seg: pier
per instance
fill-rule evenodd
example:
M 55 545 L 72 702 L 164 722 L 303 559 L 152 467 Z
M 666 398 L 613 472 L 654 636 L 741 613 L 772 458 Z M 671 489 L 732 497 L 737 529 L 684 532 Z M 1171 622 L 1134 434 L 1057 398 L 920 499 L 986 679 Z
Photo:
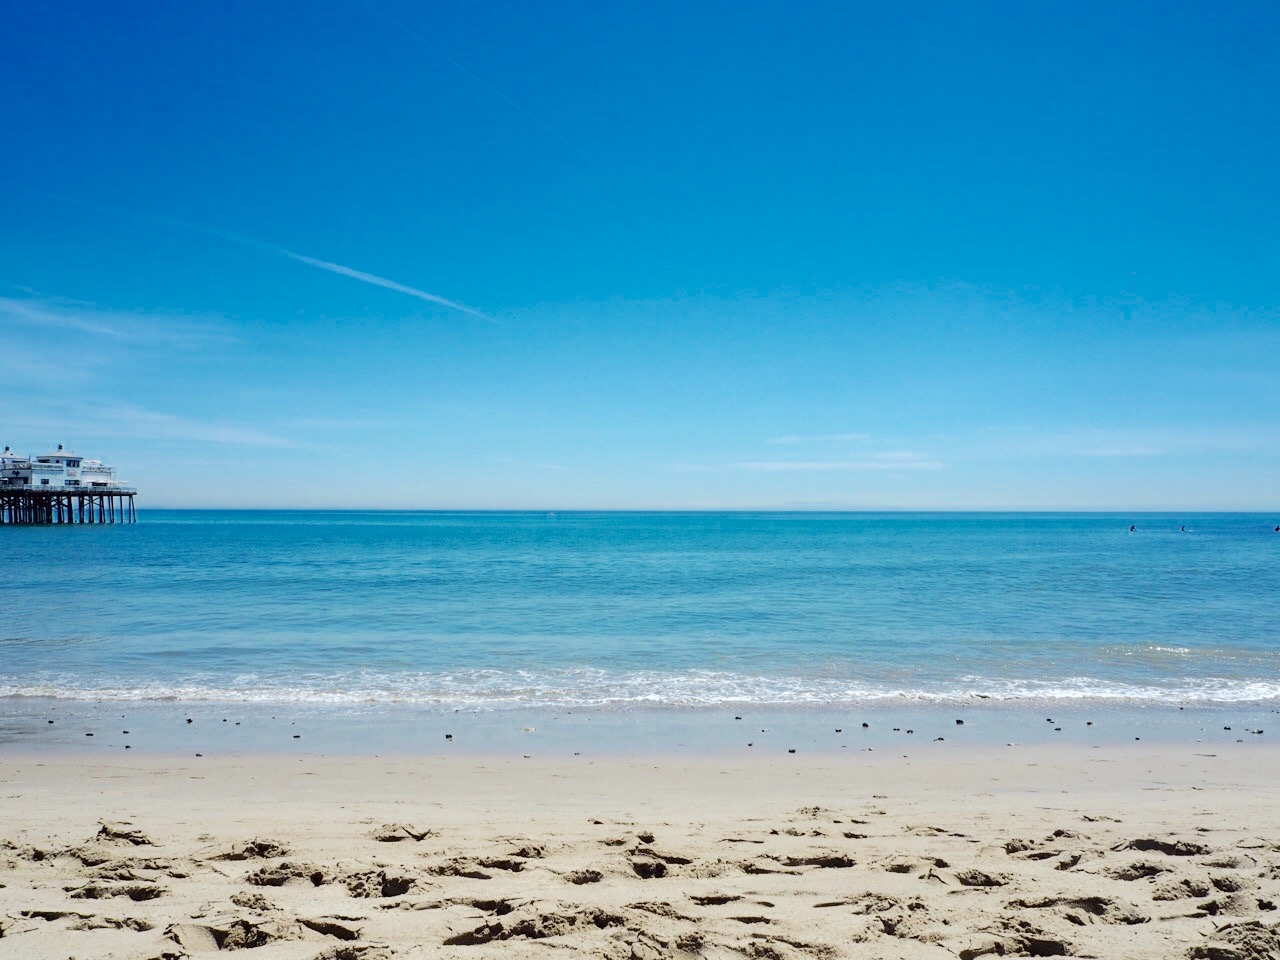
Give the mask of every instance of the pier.
M 0 525 L 124 524 L 137 522 L 135 503 L 136 489 L 116 479 L 114 469 L 98 460 L 85 459 L 60 445 L 51 453 L 35 457 L 18 455 L 6 446 L 0 456 Z
M 116 487 L 109 490 L 79 489 L 10 489 L 0 486 L 0 525 L 38 525 L 135 523 L 137 519 L 135 501 L 136 489 Z

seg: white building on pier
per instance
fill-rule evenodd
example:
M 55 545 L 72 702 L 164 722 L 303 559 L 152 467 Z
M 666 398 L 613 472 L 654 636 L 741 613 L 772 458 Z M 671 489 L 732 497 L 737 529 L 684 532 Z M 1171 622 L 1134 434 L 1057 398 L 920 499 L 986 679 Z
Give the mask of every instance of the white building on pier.
M 129 484 L 116 480 L 115 469 L 98 460 L 83 458 L 59 444 L 55 452 L 34 457 L 15 455 L 7 445 L 0 456 L 0 488 L 32 490 L 47 489 L 98 490 L 109 492 L 127 489 Z

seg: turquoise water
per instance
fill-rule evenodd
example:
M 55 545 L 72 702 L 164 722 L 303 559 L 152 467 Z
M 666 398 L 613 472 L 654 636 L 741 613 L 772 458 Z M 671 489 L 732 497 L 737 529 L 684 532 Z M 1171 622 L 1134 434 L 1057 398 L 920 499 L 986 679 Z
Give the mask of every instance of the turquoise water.
M 1280 706 L 1280 537 L 1273 516 L 1215 515 L 458 513 L 143 511 L 137 526 L 0 528 L 5 567 L 0 609 L 0 699 L 51 698 L 62 702 L 292 705 L 327 710 L 405 704 L 446 711 L 794 708 L 840 709 L 909 703 L 948 706 L 983 699 L 1029 705 L 1179 704 Z

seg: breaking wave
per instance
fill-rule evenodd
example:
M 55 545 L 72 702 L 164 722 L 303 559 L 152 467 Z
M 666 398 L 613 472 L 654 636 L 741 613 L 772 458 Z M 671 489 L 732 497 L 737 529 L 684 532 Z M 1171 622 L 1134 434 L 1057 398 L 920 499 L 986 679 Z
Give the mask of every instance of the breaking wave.
M 245 674 L 232 679 L 195 675 L 168 682 L 101 678 L 96 683 L 69 675 L 0 679 L 0 697 L 39 697 L 76 700 L 232 703 L 303 703 L 320 705 L 409 704 L 460 709 L 551 708 L 560 709 L 639 706 L 676 708 L 745 705 L 784 707 L 862 705 L 892 702 L 957 703 L 984 700 L 1007 702 L 1063 702 L 1109 704 L 1180 703 L 1215 704 L 1280 701 L 1280 679 L 1272 677 L 1234 678 L 1179 678 L 1144 684 L 1080 677 L 1021 679 L 965 676 L 948 683 L 894 685 L 841 677 L 771 676 L 704 670 L 681 672 L 622 672 L 582 668 L 544 671 L 469 670 L 430 674 L 393 674 L 366 672 L 279 677 Z

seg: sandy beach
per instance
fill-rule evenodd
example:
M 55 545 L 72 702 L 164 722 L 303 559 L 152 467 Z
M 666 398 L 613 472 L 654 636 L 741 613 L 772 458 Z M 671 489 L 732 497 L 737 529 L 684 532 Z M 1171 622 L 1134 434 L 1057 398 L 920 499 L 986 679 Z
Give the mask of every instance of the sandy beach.
M 157 960 L 248 949 L 263 960 L 383 960 L 387 958 L 542 956 L 763 958 L 1056 956 L 1262 960 L 1280 953 L 1280 752 L 1260 737 L 1237 743 L 986 746 L 921 744 L 910 752 L 722 758 L 554 758 L 471 755 L 388 757 L 9 754 L 0 763 L 0 958 Z

